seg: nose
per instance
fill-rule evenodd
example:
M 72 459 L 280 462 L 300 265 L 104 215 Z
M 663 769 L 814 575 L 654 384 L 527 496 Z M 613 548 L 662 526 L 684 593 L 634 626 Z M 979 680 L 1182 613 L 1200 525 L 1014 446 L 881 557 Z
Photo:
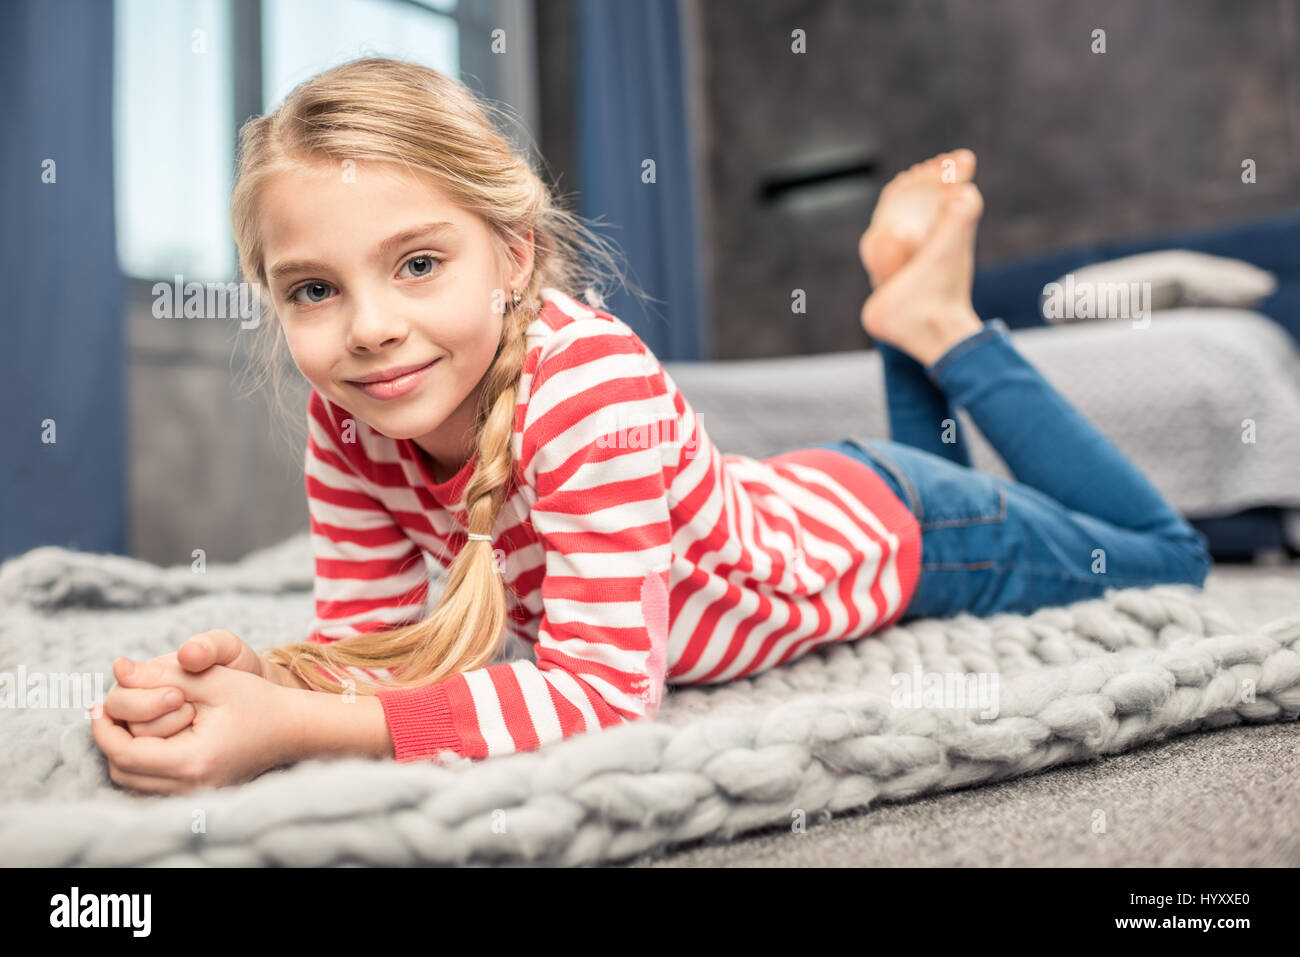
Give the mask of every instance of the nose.
M 400 311 L 385 306 L 379 294 L 362 292 L 354 296 L 347 336 L 347 348 L 354 352 L 375 352 L 401 342 L 407 333 L 407 325 L 400 315 Z

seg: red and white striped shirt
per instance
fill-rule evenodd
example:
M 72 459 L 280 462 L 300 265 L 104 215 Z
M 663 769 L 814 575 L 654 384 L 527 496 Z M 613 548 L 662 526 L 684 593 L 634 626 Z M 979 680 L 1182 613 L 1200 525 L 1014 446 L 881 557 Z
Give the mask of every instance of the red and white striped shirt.
M 919 576 L 920 532 L 915 517 L 870 467 L 835 451 L 807 448 L 761 459 L 717 452 L 695 413 L 655 356 L 623 321 L 548 287 L 540 314 L 527 330 L 527 354 L 518 387 L 513 450 L 516 467 L 490 543 L 507 588 L 508 630 L 535 658 L 502 661 L 419 688 L 378 692 L 399 762 L 451 749 L 472 759 L 530 750 L 569 736 L 656 714 L 667 684 L 716 683 L 770 669 L 825 643 L 860 637 L 899 619 Z M 305 474 L 316 568 L 312 641 L 326 642 L 422 619 L 427 608 L 430 560 L 447 567 L 467 541 L 463 493 L 478 459 L 476 452 L 454 477 L 439 484 L 425 454 L 412 440 L 386 437 L 311 390 Z

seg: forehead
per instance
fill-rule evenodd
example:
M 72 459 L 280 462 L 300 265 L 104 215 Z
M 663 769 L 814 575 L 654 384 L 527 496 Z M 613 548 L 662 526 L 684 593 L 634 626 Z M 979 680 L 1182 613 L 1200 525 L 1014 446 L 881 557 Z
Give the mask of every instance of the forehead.
M 269 174 L 262 185 L 258 213 L 267 267 L 283 258 L 320 258 L 329 253 L 343 255 L 370 255 L 379 244 L 397 232 L 423 223 L 450 222 L 460 238 L 482 236 L 487 230 L 479 218 L 452 201 L 428 174 L 394 163 L 371 161 L 320 161 L 298 162 Z

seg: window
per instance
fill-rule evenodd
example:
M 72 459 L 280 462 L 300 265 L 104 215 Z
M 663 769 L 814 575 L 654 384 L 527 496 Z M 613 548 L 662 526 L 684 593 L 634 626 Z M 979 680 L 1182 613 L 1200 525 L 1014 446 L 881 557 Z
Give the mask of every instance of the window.
M 234 278 L 235 254 L 229 237 L 228 206 L 232 182 L 234 113 L 230 58 L 226 55 L 233 41 L 227 6 L 219 0 L 116 0 L 115 9 L 114 119 L 114 166 L 118 256 L 124 274 L 157 280 L 181 273 L 191 277 Z
M 296 84 L 338 63 L 366 54 L 389 55 L 415 60 L 454 76 L 460 73 L 457 24 L 451 16 L 431 14 L 432 9 L 447 15 L 455 10 L 456 0 L 426 5 L 388 0 L 274 0 L 263 4 L 263 112 L 273 110 Z
M 248 116 L 276 108 L 295 84 L 338 63 L 364 55 L 391 55 L 419 62 L 460 78 L 485 95 L 514 103 L 521 97 L 500 89 L 511 77 L 528 76 L 515 64 L 498 63 L 489 51 L 491 31 L 498 25 L 519 27 L 518 38 L 532 27 L 521 0 L 115 0 L 114 146 L 115 192 L 119 261 L 125 275 L 144 280 L 228 281 L 236 277 L 237 260 L 228 216 L 237 128 Z

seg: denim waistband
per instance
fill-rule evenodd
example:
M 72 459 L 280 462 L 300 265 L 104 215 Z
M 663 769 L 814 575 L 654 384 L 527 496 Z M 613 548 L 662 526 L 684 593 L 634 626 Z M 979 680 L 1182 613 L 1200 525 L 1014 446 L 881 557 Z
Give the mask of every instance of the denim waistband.
M 921 504 L 919 494 L 907 475 L 878 448 L 872 440 L 864 438 L 846 437 L 839 441 L 857 449 L 861 454 L 857 457 L 876 472 L 900 501 L 901 500 L 918 520 L 921 516 Z

